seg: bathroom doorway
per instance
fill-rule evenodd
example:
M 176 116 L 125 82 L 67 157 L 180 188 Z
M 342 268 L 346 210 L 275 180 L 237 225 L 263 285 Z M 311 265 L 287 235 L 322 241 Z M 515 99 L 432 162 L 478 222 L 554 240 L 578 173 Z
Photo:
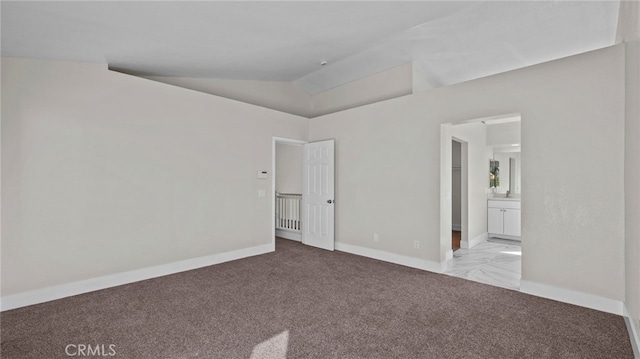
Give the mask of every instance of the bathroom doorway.
M 512 114 L 478 119 L 452 124 L 443 124 L 441 128 L 441 179 L 442 195 L 441 210 L 441 256 L 446 262 L 445 274 L 515 290 L 519 289 L 523 253 L 519 242 L 501 239 L 489 239 L 489 200 L 497 200 L 509 211 L 501 210 L 504 231 L 505 212 L 511 214 L 520 200 L 520 166 L 521 159 L 519 155 L 520 133 L 520 114 Z M 498 161 L 504 169 L 500 178 L 500 185 L 509 185 L 509 194 L 502 187 L 496 188 L 499 183 L 490 183 L 490 161 Z M 455 250 L 455 232 L 461 233 L 460 248 Z M 500 157 L 503 152 L 507 153 L 504 158 Z M 513 226 L 509 225 L 509 234 Z M 457 178 L 459 170 L 460 182 Z

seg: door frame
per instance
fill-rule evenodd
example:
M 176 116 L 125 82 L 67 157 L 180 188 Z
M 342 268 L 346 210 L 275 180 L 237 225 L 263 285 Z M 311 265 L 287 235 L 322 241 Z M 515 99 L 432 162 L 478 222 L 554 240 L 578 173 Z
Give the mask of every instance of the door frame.
M 523 122 L 523 117 L 521 113 L 505 113 L 505 114 L 467 120 L 461 120 L 444 123 L 441 123 L 440 132 L 440 189 L 441 193 L 440 200 L 440 253 L 441 263 L 444 263 L 452 258 L 451 243 L 451 153 L 452 152 L 451 143 L 454 137 L 453 127 L 455 126 L 476 123 L 490 123 L 503 122 L 508 119 L 518 117 Z M 467 243 L 475 238 L 468 238 L 470 234 L 470 230 L 469 225 L 473 210 L 469 201 L 471 194 L 467 188 L 466 194 L 462 193 L 462 235 L 464 240 L 466 231 Z M 463 183 L 463 192 L 465 187 L 469 186 L 469 176 L 468 172 L 470 168 L 469 157 L 469 150 L 464 148 L 463 142 L 462 155 L 462 171 L 467 168 L 467 182 L 466 186 Z M 465 175 L 463 172 L 462 177 L 462 181 L 464 181 Z M 488 196 L 488 186 L 485 188 Z M 468 203 L 464 204 L 465 199 L 465 197 Z M 456 139 L 464 141 L 464 139 L 458 138 Z M 522 255 L 524 258 L 524 249 Z M 465 161 L 465 153 L 467 157 Z M 486 219 L 484 219 L 486 225 Z
M 272 172 L 271 181 L 271 209 L 270 213 L 271 229 L 271 236 L 270 251 L 275 251 L 275 204 L 276 200 L 275 196 L 276 184 L 276 144 L 279 143 L 284 144 L 303 145 L 309 143 L 309 141 L 293 139 L 289 138 L 279 137 L 274 136 L 272 139 L 272 163 L 271 174 Z
M 451 136 L 451 143 L 454 141 L 460 144 L 460 194 L 459 192 L 460 200 L 460 215 L 461 249 L 462 247 L 462 241 L 468 242 L 468 217 L 469 213 L 468 204 L 468 175 L 469 167 L 468 159 L 469 155 L 468 150 L 468 142 L 455 136 Z M 448 251 L 446 256 L 447 260 L 453 258 L 453 251 L 450 247 L 450 254 Z M 451 173 L 451 180 L 453 177 L 453 171 L 452 166 L 448 166 Z M 451 154 L 451 163 L 453 162 L 453 156 Z M 453 198 L 453 188 L 451 188 L 452 196 Z M 450 211 L 450 215 L 452 216 L 452 211 Z M 454 207 L 452 203 L 450 207 Z M 451 229 L 453 231 L 453 225 Z

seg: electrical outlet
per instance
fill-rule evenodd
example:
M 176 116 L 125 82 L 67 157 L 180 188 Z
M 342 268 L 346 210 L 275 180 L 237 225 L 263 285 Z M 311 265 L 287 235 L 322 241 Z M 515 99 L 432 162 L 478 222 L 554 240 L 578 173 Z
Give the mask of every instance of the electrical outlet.
M 373 241 L 375 242 L 379 242 L 379 234 L 377 233 L 373 233 Z
M 420 242 L 417 240 L 415 240 L 414 243 L 414 247 L 415 249 L 419 249 L 420 247 Z

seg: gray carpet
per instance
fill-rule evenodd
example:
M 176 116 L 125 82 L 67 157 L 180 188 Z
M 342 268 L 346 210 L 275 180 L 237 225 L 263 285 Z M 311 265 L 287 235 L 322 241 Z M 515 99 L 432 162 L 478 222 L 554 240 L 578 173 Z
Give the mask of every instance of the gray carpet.
M 422 271 L 343 253 L 314 249 L 292 241 L 278 239 L 277 252 L 4 312 L 1 316 L 1 358 L 67 358 L 69 353 L 78 357 L 78 345 L 91 345 L 91 351 L 101 345 L 100 354 L 114 354 L 111 358 L 246 358 L 380 358 L 634 358 L 623 318 L 617 316 L 452 277 Z

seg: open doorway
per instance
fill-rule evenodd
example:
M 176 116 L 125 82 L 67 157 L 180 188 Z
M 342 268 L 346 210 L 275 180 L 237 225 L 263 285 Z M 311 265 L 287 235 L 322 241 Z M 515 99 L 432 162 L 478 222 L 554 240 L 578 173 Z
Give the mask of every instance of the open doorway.
M 335 247 L 334 220 L 335 186 L 335 140 L 332 139 L 308 143 L 304 141 L 279 138 L 274 137 L 272 151 L 272 171 L 273 175 L 272 186 L 273 199 L 272 204 L 272 237 L 275 251 L 275 237 L 279 237 L 302 242 L 303 244 L 333 251 Z
M 441 149 L 442 153 L 441 174 L 443 195 L 441 205 L 441 258 L 447 261 L 445 274 L 511 289 L 519 289 L 522 258 L 520 223 L 520 190 L 521 164 L 520 147 L 521 118 L 518 114 L 471 120 L 455 124 L 443 124 L 441 128 Z M 460 248 L 456 248 L 455 235 L 460 234 Z M 495 171 L 499 164 L 500 171 Z
M 284 138 L 273 138 L 272 151 L 272 210 L 272 236 L 275 250 L 275 237 L 282 238 L 301 242 L 301 220 L 300 210 L 302 199 L 302 175 L 303 145 L 308 142 L 304 141 Z
M 273 147 L 273 187 L 274 209 L 274 237 L 284 238 L 297 241 L 301 241 L 301 225 L 300 210 L 302 199 L 302 176 L 303 146 L 306 142 L 297 140 L 279 138 L 275 138 Z
M 452 145 L 451 172 L 451 191 L 452 195 L 451 198 L 452 202 L 451 207 L 452 229 L 451 227 L 452 235 L 451 248 L 454 252 L 461 248 L 462 232 L 462 215 L 463 211 L 462 204 L 462 188 L 463 190 L 462 179 L 462 153 L 463 141 L 456 138 L 452 138 L 451 145 Z

